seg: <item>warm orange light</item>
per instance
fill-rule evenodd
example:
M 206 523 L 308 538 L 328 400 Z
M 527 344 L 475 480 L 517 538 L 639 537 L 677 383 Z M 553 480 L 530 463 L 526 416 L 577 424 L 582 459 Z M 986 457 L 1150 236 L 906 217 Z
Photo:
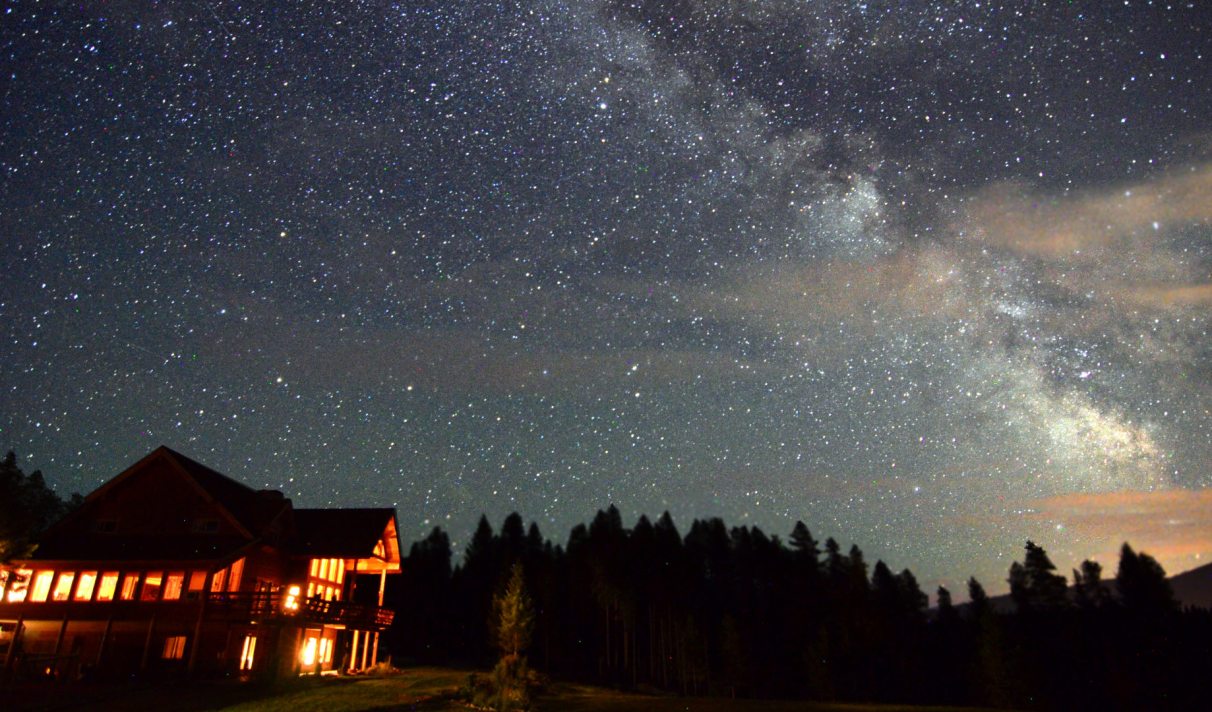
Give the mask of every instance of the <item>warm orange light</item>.
M 97 572 L 84 572 L 79 575 L 79 580 L 73 600 L 82 601 L 90 601 L 92 598 L 97 579 Z
M 101 576 L 97 589 L 95 600 L 104 602 L 113 600 L 117 588 L 117 584 L 119 576 L 117 572 L 104 572 Z
M 245 671 L 252 669 L 255 655 L 256 640 L 256 636 L 249 635 L 244 638 L 240 661 L 240 670 Z
M 21 602 L 25 600 L 29 592 L 29 587 L 31 579 L 33 575 L 33 571 L 29 569 L 18 569 L 12 576 L 9 582 L 6 596 L 7 602 Z
M 288 588 L 287 595 L 284 599 L 282 606 L 284 611 L 289 612 L 293 612 L 298 610 L 299 606 L 300 586 L 293 585 Z
M 317 638 L 310 637 L 306 639 L 300 655 L 300 660 L 304 666 L 310 666 L 315 664 L 317 651 Z
M 66 601 L 72 588 L 73 583 L 75 579 L 75 572 L 63 572 L 60 573 L 53 590 L 52 597 L 53 601 Z
M 35 574 L 32 592 L 30 596 L 31 600 L 37 602 L 43 602 L 47 600 L 54 575 L 54 571 L 40 571 Z

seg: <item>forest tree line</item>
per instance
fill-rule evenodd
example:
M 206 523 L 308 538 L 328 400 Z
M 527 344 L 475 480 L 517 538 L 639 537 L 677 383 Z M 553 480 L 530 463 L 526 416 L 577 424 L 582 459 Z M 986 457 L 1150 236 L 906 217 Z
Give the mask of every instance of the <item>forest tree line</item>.
M 755 527 L 727 527 L 721 519 L 694 520 L 683 537 L 667 512 L 654 522 L 643 516 L 629 529 L 613 506 L 573 529 L 565 546 L 555 545 L 515 512 L 495 531 L 483 516 L 459 563 L 454 563 L 448 535 L 438 528 L 412 546 L 385 604 L 399 611 L 386 643 L 398 662 L 491 666 L 494 656 L 491 604 L 519 563 L 536 612 L 529 664 L 554 677 L 634 690 L 660 690 L 676 694 L 824 700 L 986 705 L 1024 708 L 1191 709 L 1207 702 L 1201 681 L 1212 658 L 1212 614 L 1205 610 L 1179 610 L 1159 563 L 1125 543 L 1115 577 L 1105 577 L 1099 564 L 1089 561 L 1073 572 L 1073 586 L 1057 572 L 1044 549 L 1027 541 L 1023 558 L 1007 572 L 1013 606 L 994 606 L 977 580 L 968 580 L 969 603 L 955 607 L 950 591 L 939 587 L 934 610 L 911 571 L 894 572 L 882 560 L 870 565 L 857 545 L 845 550 L 833 538 L 820 542 L 798 521 L 785 543 Z

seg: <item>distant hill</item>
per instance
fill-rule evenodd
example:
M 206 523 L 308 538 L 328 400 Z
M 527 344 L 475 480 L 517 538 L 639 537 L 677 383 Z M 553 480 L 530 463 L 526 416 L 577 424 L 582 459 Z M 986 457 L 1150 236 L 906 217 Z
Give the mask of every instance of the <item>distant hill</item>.
M 1212 563 L 1202 566 L 1168 578 L 1176 599 L 1182 607 L 1192 607 L 1212 609 Z M 1012 613 L 1016 609 L 1008 593 L 990 597 L 992 609 L 1000 613 Z M 1105 581 L 1104 585 L 1114 594 L 1116 589 L 1114 578 Z M 970 604 L 964 603 L 961 607 L 966 607 Z
M 1208 564 L 1168 578 L 1176 598 L 1184 606 L 1192 606 L 1202 608 L 1212 608 L 1212 564 Z

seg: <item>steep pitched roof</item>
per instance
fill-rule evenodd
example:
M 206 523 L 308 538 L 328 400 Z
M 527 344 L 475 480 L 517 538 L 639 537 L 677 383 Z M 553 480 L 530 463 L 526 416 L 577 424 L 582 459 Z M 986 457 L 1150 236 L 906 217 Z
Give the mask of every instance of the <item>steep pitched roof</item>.
M 34 555 L 37 560 L 74 559 L 158 560 L 179 559 L 202 560 L 227 556 L 263 534 L 274 520 L 290 509 L 292 503 L 278 492 L 253 489 L 162 445 L 88 495 L 80 508 L 47 531 Z M 100 536 L 83 536 L 79 525 L 88 521 L 94 507 L 126 482 L 149 472 L 162 476 L 179 477 L 182 484 L 213 504 L 238 532 L 225 536 L 158 536 L 111 534 Z
M 290 507 L 290 502 L 279 492 L 272 490 L 256 490 L 162 445 L 158 450 L 176 461 L 207 495 L 223 507 L 250 533 L 258 533 L 263 529 L 286 508 Z

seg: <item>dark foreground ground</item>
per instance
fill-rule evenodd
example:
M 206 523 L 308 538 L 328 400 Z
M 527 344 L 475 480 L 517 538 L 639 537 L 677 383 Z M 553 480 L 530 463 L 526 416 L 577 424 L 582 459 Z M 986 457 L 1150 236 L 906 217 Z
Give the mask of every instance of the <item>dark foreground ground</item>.
M 187 683 L 151 685 L 43 685 L 0 688 L 0 709 L 25 712 L 36 710 L 82 710 L 115 711 L 170 710 L 178 712 L 205 710 L 228 710 L 234 712 L 324 712 L 451 711 L 465 712 L 469 709 L 457 697 L 457 689 L 467 681 L 468 672 L 438 668 L 413 668 L 382 676 L 303 678 L 270 686 L 233 682 Z M 961 712 L 962 708 L 879 705 L 821 704 L 803 702 L 669 697 L 622 693 L 593 687 L 558 683 L 536 704 L 536 712 Z

